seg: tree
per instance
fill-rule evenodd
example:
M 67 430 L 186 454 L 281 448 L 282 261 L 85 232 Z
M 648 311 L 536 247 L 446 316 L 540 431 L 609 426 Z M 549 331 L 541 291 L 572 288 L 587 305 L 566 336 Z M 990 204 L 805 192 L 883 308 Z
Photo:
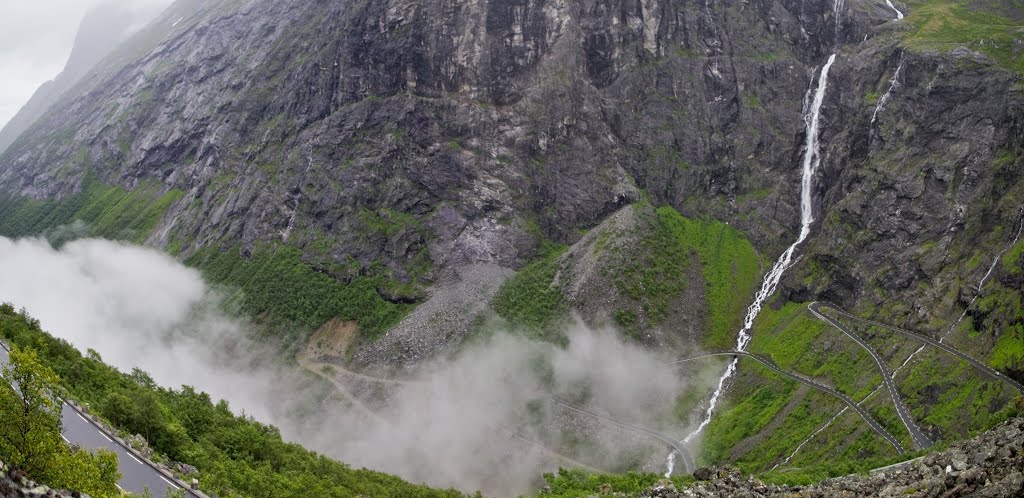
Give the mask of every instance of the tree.
M 41 363 L 37 354 L 31 350 L 23 351 L 16 348 L 10 352 L 10 366 L 3 369 L 3 376 L 7 382 L 0 386 L 0 452 L 9 464 L 19 467 L 32 477 L 41 478 L 53 464 L 55 457 L 62 448 L 60 411 L 62 403 L 58 393 L 59 380 L 54 372 Z
M 95 453 L 82 450 L 76 451 L 62 448 L 48 472 L 45 482 L 52 487 L 74 490 L 85 493 L 94 497 L 120 497 L 120 492 L 116 484 L 120 479 L 121 475 L 118 469 L 118 458 L 115 452 L 104 449 L 99 450 Z
M 61 441 L 61 409 L 63 405 L 60 395 L 59 378 L 53 371 L 43 364 L 34 350 L 20 350 L 16 348 L 10 354 L 10 366 L 3 369 L 4 382 L 0 382 L 0 459 L 25 471 L 30 477 L 53 487 L 70 489 L 101 498 L 121 496 L 116 484 L 120 479 L 117 455 L 109 450 L 101 450 L 96 453 L 68 448 Z

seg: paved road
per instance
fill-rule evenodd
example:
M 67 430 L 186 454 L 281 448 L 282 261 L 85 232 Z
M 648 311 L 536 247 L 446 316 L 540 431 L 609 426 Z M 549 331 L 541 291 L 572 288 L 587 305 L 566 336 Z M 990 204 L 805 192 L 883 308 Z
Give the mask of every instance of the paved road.
M 571 466 L 584 469 L 596 473 L 607 474 L 612 472 L 594 467 L 556 452 L 548 448 L 542 444 L 534 441 L 514 429 L 505 427 L 497 426 L 495 430 L 506 434 L 510 437 L 531 446 L 544 453 L 554 458 L 561 460 Z
M 692 455 L 686 447 L 681 445 L 676 439 L 663 433 L 638 426 L 622 422 L 605 417 L 575 406 L 557 397 L 550 397 L 554 403 L 570 410 L 596 419 L 627 430 L 644 434 L 659 440 L 667 444 L 682 456 L 687 473 L 692 473 L 695 469 L 695 463 Z
M 387 385 L 398 386 L 422 384 L 428 384 L 423 381 L 376 377 L 351 371 L 338 364 L 326 363 L 299 359 L 300 365 L 312 373 L 321 377 L 332 383 L 343 396 L 373 418 L 384 423 L 390 423 L 368 407 L 358 398 L 350 392 L 348 387 L 339 382 L 334 376 L 324 373 L 323 369 L 328 366 L 334 373 L 351 377 L 358 380 L 379 383 Z M 607 473 L 607 471 L 598 469 L 556 452 L 539 443 L 532 440 L 514 429 L 496 425 L 493 430 L 505 433 L 512 438 L 532 446 L 553 457 L 561 460 L 573 466 L 599 473 Z
M 783 370 L 776 365 L 772 361 L 755 354 L 743 351 L 727 351 L 729 352 L 712 353 L 704 354 L 671 362 L 675 364 L 692 361 L 703 358 L 718 356 L 740 356 L 752 359 L 764 365 L 774 372 L 825 393 L 841 399 L 845 404 L 856 411 L 874 431 L 892 444 L 900 454 L 904 454 L 905 450 L 896 438 L 895 438 L 854 401 L 844 394 L 832 388 L 801 376 Z
M 92 450 L 103 448 L 116 452 L 119 460 L 119 469 L 123 476 L 118 485 L 124 490 L 136 493 L 143 493 L 147 488 L 155 498 L 163 497 L 169 489 L 178 490 L 183 489 L 165 477 L 152 466 L 139 459 L 122 445 L 108 436 L 74 407 L 64 402 L 62 407 L 63 437 L 66 442 Z M 6 366 L 9 360 L 7 347 L 0 344 L 0 366 Z M 186 497 L 201 498 L 187 489 L 186 489 Z
M 886 329 L 942 350 L 963 360 L 992 378 L 1007 383 L 1024 395 L 1024 385 L 966 354 L 941 342 L 924 335 L 871 320 L 861 318 L 846 312 L 828 303 L 822 303 L 821 307 L 833 311 L 841 316 L 852 320 Z
M 891 373 L 885 363 L 875 350 L 858 335 L 843 324 L 819 311 L 821 303 L 813 302 L 807 307 L 817 318 L 838 329 L 852 339 L 866 351 L 873 359 L 881 372 L 884 385 L 888 391 L 895 407 L 898 415 L 911 436 L 914 443 L 921 449 L 928 449 L 934 444 L 920 429 L 909 413 L 893 381 Z

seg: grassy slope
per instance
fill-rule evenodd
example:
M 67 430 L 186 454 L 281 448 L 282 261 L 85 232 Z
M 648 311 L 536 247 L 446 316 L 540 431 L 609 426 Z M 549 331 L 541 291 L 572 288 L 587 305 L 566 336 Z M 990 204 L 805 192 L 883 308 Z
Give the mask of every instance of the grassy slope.
M 559 268 L 559 258 L 565 250 L 565 246 L 550 246 L 545 249 L 540 257 L 520 271 L 501 287 L 492 302 L 492 306 L 496 313 L 513 325 L 521 327 L 532 336 L 557 342 L 565 339 L 559 329 L 562 323 L 560 319 L 567 311 L 562 291 L 554 281 Z
M 1024 59 L 1015 47 L 1015 41 L 1024 38 L 1024 21 L 1015 20 L 1003 14 L 997 1 L 907 0 L 911 10 L 906 19 L 913 28 L 902 44 L 908 48 L 918 50 L 930 49 L 949 50 L 958 46 L 964 46 L 986 54 L 1005 68 L 1024 74 Z M 1016 0 L 1017 9 L 1024 9 L 1024 4 Z
M 83 357 L 74 347 L 43 332 L 36 321 L 3 304 L 0 308 L 0 334 L 13 345 L 36 349 L 46 364 L 54 369 L 74 398 L 89 405 L 120 429 L 131 434 L 144 434 L 153 448 L 163 456 L 194 465 L 200 470 L 200 484 L 205 492 L 227 497 L 277 498 L 318 496 L 327 497 L 377 496 L 384 497 L 455 497 L 463 494 L 453 490 L 442 491 L 411 484 L 391 475 L 365 470 L 357 470 L 282 440 L 277 429 L 231 413 L 226 403 L 215 403 L 206 395 L 185 387 L 177 391 L 156 387 L 144 372 L 122 373 L 104 363 L 96 357 Z
M 729 347 L 735 339 L 734 334 L 741 324 L 744 312 L 759 277 L 760 271 L 758 254 L 741 233 L 729 225 L 718 221 L 695 220 L 684 217 L 670 207 L 662 207 L 657 210 L 659 229 L 667 232 L 678 247 L 698 256 L 706 286 L 706 297 L 709 320 L 709 330 L 705 333 L 703 344 L 710 348 Z M 653 271 L 663 271 L 656 264 Z
M 741 361 L 738 376 L 720 412 L 708 427 L 702 459 L 708 463 L 722 463 L 731 460 L 745 470 L 752 472 L 766 471 L 790 455 L 801 442 L 843 407 L 840 401 L 821 393 L 799 389 L 799 383 L 781 377 L 751 361 Z M 750 351 L 768 356 L 781 367 L 834 386 L 839 390 L 860 399 L 881 381 L 871 358 L 840 332 L 814 319 L 806 310 L 806 305 L 788 303 L 778 309 L 764 308 L 756 321 Z M 834 459 L 855 445 L 858 458 L 892 457 L 892 448 L 870 430 L 860 441 L 844 441 L 829 450 Z M 742 451 L 736 451 L 737 445 L 745 441 Z M 850 470 L 838 464 L 837 469 Z M 855 423 L 864 424 L 857 417 Z
M 686 277 L 692 255 L 699 260 L 704 281 L 710 331 L 703 336 L 707 347 L 727 347 L 734 340 L 732 335 L 738 327 L 760 270 L 758 256 L 752 246 L 737 230 L 722 222 L 687 219 L 669 206 L 655 210 L 635 254 L 619 255 L 617 267 L 604 269 L 622 295 L 639 303 L 654 325 L 667 318 L 668 309 L 689 283 Z M 545 338 L 558 338 L 558 334 L 550 330 L 567 311 L 561 291 L 555 282 L 560 263 L 559 258 L 565 248 L 558 247 L 550 249 L 504 284 L 492 304 L 498 314 L 512 323 L 536 331 Z M 634 322 L 636 316 L 628 316 L 618 309 L 614 316 L 621 326 L 628 329 Z
M 365 340 L 374 338 L 402 319 L 413 305 L 397 304 L 384 300 L 376 289 L 387 284 L 382 277 L 359 276 L 348 282 L 341 282 L 333 277 L 315 270 L 301 259 L 301 252 L 296 248 L 280 245 L 259 246 L 251 257 L 245 259 L 237 247 L 225 250 L 203 249 L 188 259 L 187 264 L 199 268 L 207 280 L 223 285 L 234 292 L 231 299 L 245 314 L 261 318 L 271 329 L 290 330 L 296 325 L 307 330 L 317 327 L 334 317 L 359 322 L 361 337 Z
M 94 181 L 87 181 L 80 192 L 62 200 L 36 200 L 0 193 L 0 235 L 13 238 L 43 234 L 63 226 L 71 225 L 76 221 L 85 222 L 89 236 L 126 240 L 141 244 L 146 240 L 170 206 L 182 197 L 182 192 L 175 189 L 160 195 L 158 185 L 147 185 L 132 191 L 128 191 L 116 186 L 107 186 Z
M 549 488 L 539 495 L 546 497 L 565 498 L 575 498 L 583 496 L 623 496 L 616 493 L 624 493 L 628 496 L 634 495 L 646 490 L 662 481 L 662 476 L 655 474 L 627 473 L 623 474 L 596 474 L 574 469 L 570 470 L 561 469 L 557 474 L 548 474 L 544 476 Z M 680 488 L 694 482 L 689 476 L 672 477 L 673 484 Z
M 765 472 L 790 454 L 808 436 L 843 408 L 834 398 L 811 392 L 801 399 L 794 396 L 798 392 L 796 384 L 765 371 L 757 366 L 744 363 L 721 411 L 708 427 L 703 461 L 716 464 L 731 460 L 746 471 Z M 924 429 L 937 431 L 939 444 L 980 432 L 1015 414 L 1014 394 L 1008 387 L 979 376 L 965 364 L 941 353 L 925 350 L 895 381 L 915 419 Z M 882 381 L 871 358 L 839 331 L 826 326 L 806 312 L 806 305 L 789 303 L 778 309 L 766 308 L 756 321 L 751 350 L 771 357 L 781 366 L 830 384 L 860 401 Z M 787 466 L 765 475 L 770 480 L 781 482 L 807 482 L 842 473 L 867 469 L 899 458 L 892 447 L 869 429 L 858 416 L 849 410 L 827 429 L 806 444 Z M 917 348 L 883 329 L 852 326 L 877 350 L 894 370 Z M 910 449 L 909 435 L 898 419 L 889 397 L 880 391 L 864 404 L 865 408 Z M 991 357 L 1000 358 L 1006 355 L 997 348 Z M 968 324 L 962 333 L 969 336 L 971 328 Z
M 395 284 L 384 277 L 357 277 L 349 282 L 342 282 L 315 269 L 301 259 L 301 254 L 296 248 L 279 245 L 267 245 L 259 248 L 251 258 L 244 258 L 237 248 L 220 251 L 208 246 L 190 257 L 187 263 L 200 269 L 209 281 L 230 287 L 234 301 L 242 311 L 261 318 L 275 332 L 299 333 L 314 328 L 335 317 L 359 322 L 362 340 L 371 339 L 399 321 L 410 309 L 412 305 L 391 303 L 383 299 L 377 289 L 381 287 L 393 288 Z M 44 235 L 57 244 L 73 237 L 88 236 L 142 243 L 150 236 L 170 206 L 182 197 L 182 192 L 175 189 L 161 195 L 158 185 L 148 185 L 129 191 L 117 186 L 109 186 L 88 179 L 79 193 L 60 200 L 39 200 L 0 194 L 0 234 L 11 238 Z M 63 230 L 80 221 L 84 223 L 84 232 L 77 229 Z

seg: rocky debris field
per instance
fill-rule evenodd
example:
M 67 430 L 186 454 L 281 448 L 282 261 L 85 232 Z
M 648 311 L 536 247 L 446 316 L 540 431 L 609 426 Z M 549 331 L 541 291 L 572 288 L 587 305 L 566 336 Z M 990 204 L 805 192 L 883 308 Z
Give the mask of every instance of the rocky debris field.
M 681 491 L 666 483 L 655 487 L 640 495 L 645 498 L 715 497 L 763 497 L 776 496 L 799 497 L 855 497 L 862 496 L 891 497 L 1024 497 L 1024 418 L 1015 418 L 974 439 L 961 442 L 949 448 L 903 464 L 872 472 L 868 475 L 853 475 L 830 479 L 810 486 L 779 486 L 766 484 L 730 468 L 701 468 L 693 475 L 701 481 Z
M 71 497 L 78 498 L 86 495 L 59 490 L 54 490 L 46 486 L 38 484 L 27 478 L 21 470 L 12 468 L 0 461 L 0 497 L 7 498 L 66 498 Z

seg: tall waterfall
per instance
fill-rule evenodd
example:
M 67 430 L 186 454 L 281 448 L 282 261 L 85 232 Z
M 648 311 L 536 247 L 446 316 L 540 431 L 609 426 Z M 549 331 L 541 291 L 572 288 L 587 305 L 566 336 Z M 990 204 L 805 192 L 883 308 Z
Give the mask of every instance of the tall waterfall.
M 805 100 L 804 117 L 806 128 L 805 150 L 802 165 L 801 200 L 801 227 L 798 238 L 779 258 L 765 277 L 761 287 L 747 311 L 743 326 L 738 335 L 736 349 L 741 351 L 746 350 L 751 338 L 750 334 L 754 321 L 768 298 L 774 293 L 784 273 L 792 264 L 795 250 L 808 236 L 814 219 L 813 212 L 813 180 L 817 169 L 821 161 L 819 142 L 820 112 L 826 92 L 829 72 L 836 58 L 836 54 L 832 54 L 821 70 L 816 87 L 811 87 Z M 684 438 L 683 443 L 688 443 L 706 428 L 716 408 L 726 383 L 735 373 L 739 359 L 735 357 L 719 380 L 717 387 L 713 393 L 704 417 L 699 427 Z M 671 475 L 674 465 L 674 452 L 668 459 L 666 476 Z

